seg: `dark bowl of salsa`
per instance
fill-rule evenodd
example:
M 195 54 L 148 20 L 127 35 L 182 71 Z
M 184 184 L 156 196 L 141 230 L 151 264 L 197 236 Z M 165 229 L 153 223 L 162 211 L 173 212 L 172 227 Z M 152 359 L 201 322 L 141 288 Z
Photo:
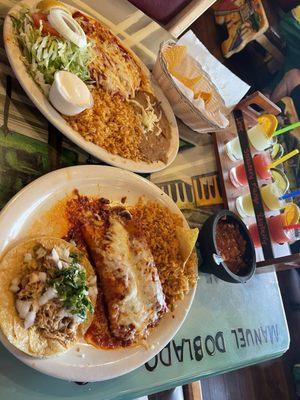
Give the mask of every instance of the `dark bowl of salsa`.
M 203 261 L 200 267 L 200 271 L 211 273 L 223 280 L 234 283 L 246 283 L 253 275 L 256 268 L 256 259 L 254 246 L 246 226 L 240 218 L 232 212 L 227 210 L 223 210 L 208 218 L 199 234 L 198 241 L 198 245 L 201 255 Z

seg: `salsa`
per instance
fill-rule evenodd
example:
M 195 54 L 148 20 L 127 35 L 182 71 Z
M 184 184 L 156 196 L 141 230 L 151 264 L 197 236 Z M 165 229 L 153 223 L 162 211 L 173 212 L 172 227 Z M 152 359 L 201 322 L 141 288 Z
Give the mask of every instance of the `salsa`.
M 96 306 L 93 320 L 90 326 L 86 332 L 84 337 L 87 342 L 91 344 L 95 347 L 101 349 L 113 349 L 125 347 L 131 344 L 120 340 L 114 337 L 111 332 L 109 327 L 109 323 L 106 314 L 104 299 L 102 288 L 98 281 L 98 293 Z
M 241 233 L 239 227 L 236 223 L 225 220 L 220 220 L 216 227 L 216 241 L 217 249 L 219 253 L 226 265 L 233 273 L 237 274 L 241 270 L 246 267 L 246 264 L 244 258 L 246 247 L 246 242 Z

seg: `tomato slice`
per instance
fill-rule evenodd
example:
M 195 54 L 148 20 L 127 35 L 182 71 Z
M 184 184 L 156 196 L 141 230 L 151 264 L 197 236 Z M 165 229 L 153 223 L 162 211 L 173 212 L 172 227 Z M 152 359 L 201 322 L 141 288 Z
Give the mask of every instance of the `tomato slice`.
M 33 20 L 34 24 L 36 28 L 39 28 L 40 24 L 40 20 L 41 21 L 43 22 L 43 26 L 42 33 L 44 33 L 46 35 L 48 34 L 54 36 L 60 36 L 58 32 L 52 27 L 47 18 L 47 14 L 41 13 L 33 13 L 31 16 Z

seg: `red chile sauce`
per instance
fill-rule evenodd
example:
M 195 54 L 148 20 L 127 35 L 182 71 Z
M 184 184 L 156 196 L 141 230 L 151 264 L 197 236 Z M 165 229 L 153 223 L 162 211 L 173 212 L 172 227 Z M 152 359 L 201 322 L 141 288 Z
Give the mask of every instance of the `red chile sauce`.
M 244 256 L 246 248 L 246 242 L 241 233 L 237 224 L 233 221 L 229 221 L 225 219 L 221 219 L 217 224 L 216 229 L 216 241 L 217 249 L 220 255 L 224 261 L 227 267 L 235 274 L 236 274 L 247 266 L 244 260 Z
M 65 239 L 68 241 L 73 240 L 81 251 L 86 253 L 91 263 L 91 259 L 88 254 L 88 250 L 85 244 L 81 230 L 82 225 L 90 221 L 97 225 L 102 226 L 105 230 L 108 226 L 109 215 L 116 214 L 125 219 L 129 219 L 130 215 L 124 206 L 119 206 L 111 207 L 109 200 L 102 198 L 93 198 L 80 195 L 76 189 L 73 197 L 66 203 L 66 214 L 69 225 L 69 229 Z M 113 337 L 110 332 L 102 288 L 98 277 L 98 293 L 94 316 L 93 320 L 85 335 L 86 341 L 96 347 L 103 349 L 113 349 L 127 346 L 131 343 L 124 342 Z

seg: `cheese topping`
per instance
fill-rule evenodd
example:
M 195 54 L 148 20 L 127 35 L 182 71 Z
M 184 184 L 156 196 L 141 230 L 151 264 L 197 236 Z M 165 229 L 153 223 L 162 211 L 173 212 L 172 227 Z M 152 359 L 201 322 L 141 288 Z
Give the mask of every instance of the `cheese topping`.
M 152 254 L 146 244 L 136 239 L 131 239 L 128 232 L 119 220 L 115 218 L 111 218 L 108 238 L 109 244 L 104 251 L 103 255 L 108 272 L 117 279 L 123 280 L 126 286 L 126 290 L 124 294 L 124 298 L 118 302 L 118 307 L 116 307 L 116 315 L 112 317 L 117 318 L 118 326 L 133 326 L 138 333 L 142 334 L 147 330 L 148 326 L 154 324 L 159 318 L 160 311 L 165 307 L 165 300 L 160 281 L 155 266 Z
M 159 116 L 155 113 L 154 106 L 151 102 L 149 96 L 146 96 L 147 104 L 147 106 L 145 107 L 135 100 L 132 99 L 128 101 L 138 107 L 141 111 L 141 114 L 139 114 L 139 117 L 143 131 L 146 134 L 153 131 L 156 125 L 158 127 L 156 135 L 159 136 L 162 131 L 162 130 L 159 125 L 157 125 L 161 118 L 162 114 L 161 111 Z

